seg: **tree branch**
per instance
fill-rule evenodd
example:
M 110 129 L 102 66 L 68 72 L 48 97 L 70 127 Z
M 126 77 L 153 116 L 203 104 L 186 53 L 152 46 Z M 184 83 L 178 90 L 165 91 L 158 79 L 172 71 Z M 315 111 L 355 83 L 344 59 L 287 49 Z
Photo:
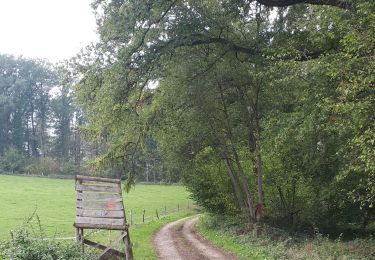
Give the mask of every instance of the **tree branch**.
M 255 55 L 260 54 L 259 50 L 258 50 L 255 48 L 248 48 L 237 45 L 232 42 L 227 40 L 223 38 L 209 38 L 207 39 L 193 40 L 190 45 L 192 46 L 205 44 L 216 43 L 217 43 L 228 46 L 228 50 L 229 49 L 236 52 L 240 52 L 252 55 Z
M 228 50 L 236 52 L 243 53 L 250 55 L 261 55 L 266 53 L 262 53 L 259 49 L 240 46 L 230 41 L 223 38 L 207 38 L 209 39 L 205 39 L 195 40 L 191 41 L 190 44 L 182 44 L 186 46 L 188 45 L 193 46 L 205 44 L 215 43 L 227 46 Z M 280 59 L 285 60 L 305 61 L 318 58 L 322 55 L 323 55 L 330 51 L 335 50 L 334 46 L 328 48 L 313 52 L 307 52 L 303 54 L 304 55 L 299 57 L 291 56 L 286 56 Z
M 347 0 L 256 0 L 261 4 L 266 6 L 275 7 L 285 7 L 297 4 L 303 4 L 301 3 L 316 5 L 323 5 L 334 6 L 339 8 L 349 10 L 347 9 L 352 9 L 353 5 L 353 3 Z

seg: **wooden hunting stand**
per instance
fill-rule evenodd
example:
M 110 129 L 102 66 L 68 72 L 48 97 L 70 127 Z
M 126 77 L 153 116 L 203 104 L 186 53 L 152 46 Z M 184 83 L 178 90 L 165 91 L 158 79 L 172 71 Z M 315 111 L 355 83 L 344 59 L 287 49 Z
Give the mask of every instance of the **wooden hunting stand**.
M 133 256 L 130 239 L 128 227 L 126 220 L 121 188 L 121 183 L 120 179 L 97 178 L 98 177 L 81 176 L 77 175 L 75 179 L 76 201 L 76 219 L 74 225 L 76 229 L 76 240 L 82 244 L 82 251 L 84 247 L 84 244 L 92 246 L 97 248 L 103 250 L 98 259 L 107 259 L 110 255 L 120 257 L 128 260 L 132 260 Z M 120 230 L 122 234 L 113 242 L 109 246 L 105 246 L 93 241 L 84 238 L 84 229 Z M 125 253 L 121 252 L 113 248 L 121 241 L 123 241 L 125 245 Z

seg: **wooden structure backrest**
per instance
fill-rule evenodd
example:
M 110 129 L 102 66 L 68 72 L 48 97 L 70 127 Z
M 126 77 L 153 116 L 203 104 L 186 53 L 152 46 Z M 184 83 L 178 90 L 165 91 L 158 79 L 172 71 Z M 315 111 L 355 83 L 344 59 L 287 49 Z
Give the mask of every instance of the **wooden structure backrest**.
M 83 176 L 78 175 L 76 178 L 76 187 L 75 185 L 77 199 L 76 202 L 76 217 L 75 226 L 81 228 L 92 229 L 124 230 L 126 227 L 122 194 L 121 189 L 121 183 L 119 179 L 112 179 Z
M 75 180 L 76 200 L 76 217 L 74 225 L 76 228 L 76 233 L 77 241 L 82 243 L 82 249 L 84 244 L 96 247 L 103 250 L 102 254 L 98 257 L 103 260 L 105 256 L 108 253 L 122 257 L 129 260 L 133 258 L 131 247 L 130 239 L 125 213 L 121 188 L 121 180 L 77 175 Z M 113 245 L 107 246 L 102 245 L 84 238 L 84 229 L 93 229 L 116 230 L 121 231 L 121 234 Z M 112 248 L 122 240 L 125 244 L 125 253 L 120 252 Z

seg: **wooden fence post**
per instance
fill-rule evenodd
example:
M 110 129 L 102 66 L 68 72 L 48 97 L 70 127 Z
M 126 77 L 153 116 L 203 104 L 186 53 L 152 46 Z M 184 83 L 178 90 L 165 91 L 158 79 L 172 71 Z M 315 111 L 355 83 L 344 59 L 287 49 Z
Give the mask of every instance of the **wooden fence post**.
M 158 220 L 159 218 L 158 210 L 156 208 L 156 214 Z
M 142 221 L 144 224 L 145 220 L 145 209 L 143 209 L 142 216 Z

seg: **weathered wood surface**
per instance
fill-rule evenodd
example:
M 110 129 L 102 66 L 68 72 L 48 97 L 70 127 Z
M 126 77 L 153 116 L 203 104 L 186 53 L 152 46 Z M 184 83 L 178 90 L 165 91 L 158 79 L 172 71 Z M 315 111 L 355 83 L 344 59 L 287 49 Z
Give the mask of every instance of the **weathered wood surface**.
M 83 242 L 84 244 L 92 246 L 102 250 L 106 249 L 107 247 L 96 242 L 86 239 L 84 239 Z M 125 255 L 124 253 L 114 249 L 109 249 L 107 253 L 113 255 L 115 255 L 121 257 L 125 257 Z
M 77 209 L 76 214 L 78 216 L 84 217 L 103 218 L 124 218 L 124 211 L 122 210 L 109 210 L 111 211 L 105 210 L 99 210 L 81 209 Z
M 123 219 L 115 218 L 100 218 L 88 217 L 84 217 L 76 216 L 76 223 L 79 224 L 96 224 L 100 225 L 119 226 L 124 226 L 124 221 Z
M 103 251 L 99 256 L 99 259 L 101 259 L 108 251 L 116 246 L 117 246 L 118 243 L 124 239 L 124 237 L 128 234 L 124 232 L 125 233 L 123 233 L 114 241 L 105 249 Z
M 86 185 L 93 185 L 109 187 L 116 187 L 120 184 L 114 183 L 102 182 L 94 181 L 78 180 L 77 179 L 77 183 L 83 184 Z
M 78 228 L 89 229 L 96 229 L 113 230 L 127 230 L 128 228 L 128 226 L 127 225 L 117 226 L 113 225 L 95 224 L 77 223 L 75 223 L 74 226 Z
M 76 207 L 78 208 L 85 209 L 90 209 L 109 210 L 107 211 L 116 210 L 124 210 L 124 207 L 122 202 L 122 198 L 120 199 L 105 202 L 101 202 L 83 201 L 79 201 L 79 199 L 76 203 Z
M 82 200 L 110 200 L 117 199 L 121 198 L 119 194 L 100 193 L 77 193 L 77 199 Z
M 126 220 L 121 189 L 121 181 L 110 179 L 85 176 L 76 176 L 76 220 L 74 225 L 77 230 L 77 238 L 82 244 L 86 244 L 104 250 L 99 257 L 99 259 L 103 259 L 109 254 L 125 257 L 128 260 L 132 260 L 133 258 L 132 248 L 128 231 L 128 225 L 126 224 Z M 83 229 L 96 229 L 117 230 L 122 231 L 120 236 L 112 243 L 108 247 L 100 244 L 83 238 Z M 125 254 L 112 248 L 122 240 L 124 241 L 125 247 Z
M 99 192 L 116 193 L 121 193 L 121 188 L 118 186 L 109 187 L 105 186 L 87 185 L 77 184 L 76 187 L 76 191 L 86 191 Z
M 77 175 L 76 178 L 76 180 L 82 180 L 93 181 L 102 182 L 115 183 L 120 184 L 121 182 L 121 180 L 117 179 L 113 179 L 97 177 L 87 176 Z

